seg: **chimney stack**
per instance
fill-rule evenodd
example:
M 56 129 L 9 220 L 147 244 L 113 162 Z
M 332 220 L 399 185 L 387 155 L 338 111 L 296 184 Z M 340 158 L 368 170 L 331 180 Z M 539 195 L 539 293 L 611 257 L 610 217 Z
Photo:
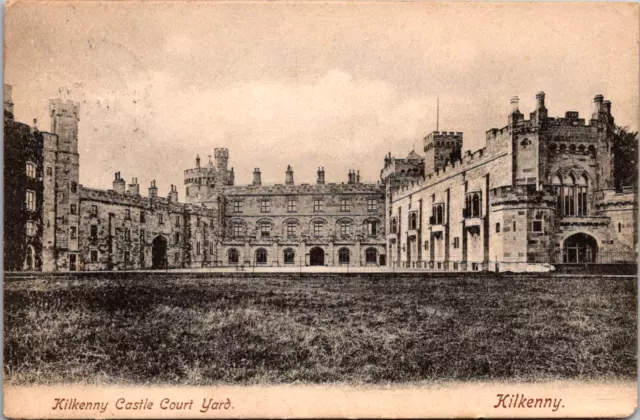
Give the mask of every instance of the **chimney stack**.
M 138 182 L 137 178 L 132 178 L 132 183 L 128 185 L 128 193 L 132 195 L 139 195 L 140 193 L 140 191 Z
M 294 183 L 293 171 L 290 165 L 288 165 L 286 172 L 285 180 L 285 184 L 288 185 L 293 185 Z
M 348 173 L 348 184 L 354 184 L 355 182 L 355 173 L 354 171 L 350 169 Z
M 156 186 L 156 182 L 154 179 L 151 183 L 149 188 L 148 191 L 149 198 L 155 199 L 156 197 L 157 199 L 157 192 L 158 190 Z
M 261 184 L 261 175 L 260 168 L 255 168 L 253 174 L 253 185 L 256 186 L 260 186 Z
M 539 110 L 545 110 L 545 93 L 542 91 L 541 91 L 536 94 L 536 102 L 537 104 L 536 109 Z
M 360 182 L 360 174 L 358 169 L 357 171 L 356 178 L 355 182 L 359 184 Z
M 512 96 L 510 100 L 511 109 L 511 113 L 518 113 L 519 111 L 519 97 L 517 96 Z
M 318 167 L 317 176 L 317 184 L 322 185 L 320 184 L 325 184 L 325 174 L 324 167 Z
M 604 100 L 602 104 L 604 105 L 602 107 L 606 114 L 610 116 L 611 114 L 611 101 L 607 100 Z
M 200 168 L 200 159 L 199 154 L 197 154 L 196 161 L 196 167 L 199 168 Z
M 178 195 L 177 186 L 171 184 L 170 189 L 169 196 L 168 194 L 168 199 L 170 203 L 178 203 Z
M 115 174 L 115 178 L 113 182 L 113 189 L 116 193 L 121 194 L 125 194 L 125 183 L 124 179 L 121 178 L 120 172 L 116 172 Z

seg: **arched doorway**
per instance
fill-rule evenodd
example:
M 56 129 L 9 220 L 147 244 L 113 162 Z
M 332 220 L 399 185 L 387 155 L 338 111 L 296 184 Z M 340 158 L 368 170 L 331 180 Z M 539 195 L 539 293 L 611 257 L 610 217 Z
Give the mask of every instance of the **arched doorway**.
M 597 241 L 592 236 L 582 233 L 577 233 L 567 238 L 564 242 L 563 253 L 563 263 L 596 263 L 598 247 Z
M 324 260 L 325 254 L 323 249 L 319 247 L 315 247 L 310 250 L 310 265 L 313 266 L 323 266 L 325 265 Z
M 152 242 L 152 269 L 159 269 L 166 268 L 167 264 L 167 240 L 162 235 L 158 235 Z

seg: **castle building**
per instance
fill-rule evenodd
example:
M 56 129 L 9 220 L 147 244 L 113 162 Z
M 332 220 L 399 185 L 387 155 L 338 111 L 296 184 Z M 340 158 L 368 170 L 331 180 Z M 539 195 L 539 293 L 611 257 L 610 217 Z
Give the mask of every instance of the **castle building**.
M 567 111 L 564 118 L 548 117 L 544 92 L 536 94 L 536 107 L 527 120 L 520 111 L 518 97 L 512 98 L 508 124 L 500 129 L 491 129 L 486 134 L 486 147 L 473 153 L 460 154 L 463 138 L 462 133 L 433 132 L 424 138 L 424 176 L 413 175 L 399 186 L 387 181 L 388 222 L 387 249 L 390 263 L 394 266 L 428 268 L 439 270 L 501 270 L 523 271 L 543 269 L 550 264 L 635 262 L 637 198 L 633 189 L 614 190 L 612 149 L 614 124 L 610 103 L 598 94 L 594 100 L 594 110 L 588 123 L 575 112 Z M 396 160 L 388 156 L 382 174 L 384 181 L 397 177 Z
M 316 183 L 295 183 L 293 166 L 286 167 L 283 184 L 263 184 L 260 168 L 255 168 L 251 185 L 235 185 L 235 170 L 229 167 L 229 150 L 217 147 L 204 165 L 198 154 L 193 168 L 184 170 L 185 202 L 179 202 L 178 186 L 171 185 L 168 197 L 159 197 L 156 182 L 152 180 L 144 196 L 135 176 L 128 184 L 118 171 L 109 190 L 88 188 L 79 183 L 78 125 L 79 105 L 72 101 L 50 100 L 51 132 L 14 121 L 10 86 L 4 85 L 5 182 L 5 270 L 77 271 L 86 270 L 124 270 L 247 266 L 285 267 L 304 266 L 385 266 L 442 270 L 545 270 L 553 264 L 635 262 L 637 201 L 633 189 L 614 190 L 612 152 L 614 122 L 610 102 L 599 95 L 594 98 L 594 111 L 588 123 L 571 110 L 562 118 L 549 118 L 543 93 L 537 94 L 537 107 L 526 120 L 514 98 L 506 127 L 487 131 L 485 148 L 462 155 L 463 132 L 432 132 L 423 139 L 423 156 L 413 151 L 405 158 L 385 157 L 379 182 L 361 182 L 359 171 L 349 170 L 346 182 L 326 182 L 324 168 L 318 167 Z

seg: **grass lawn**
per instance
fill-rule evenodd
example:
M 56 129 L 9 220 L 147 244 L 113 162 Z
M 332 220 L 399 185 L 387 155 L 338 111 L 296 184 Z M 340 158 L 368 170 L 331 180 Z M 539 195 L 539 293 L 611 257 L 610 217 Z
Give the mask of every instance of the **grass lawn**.
M 562 379 L 632 379 L 636 377 L 636 352 L 637 284 L 634 278 L 557 278 L 549 276 L 419 276 L 325 275 L 253 277 L 200 277 L 182 274 L 163 276 L 135 273 L 116 278 L 52 277 L 26 281 L 4 280 L 4 379 L 13 384 L 55 383 L 178 384 L 199 385 L 221 383 L 258 384 L 304 382 L 380 383 L 448 379 L 504 379 L 527 380 Z

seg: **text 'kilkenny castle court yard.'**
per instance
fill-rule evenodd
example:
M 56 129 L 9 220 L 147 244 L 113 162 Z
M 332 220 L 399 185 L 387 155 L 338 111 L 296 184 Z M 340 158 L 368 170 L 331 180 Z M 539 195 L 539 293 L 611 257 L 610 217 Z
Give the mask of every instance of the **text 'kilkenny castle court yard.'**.
M 318 167 L 316 183 L 295 183 L 295 162 L 283 170 L 284 184 L 263 185 L 260 166 L 256 165 L 251 185 L 236 185 L 231 150 L 216 147 L 212 156 L 195 158 L 194 167 L 184 170 L 184 200 L 177 185 L 161 186 L 147 179 L 143 188 L 134 174 L 115 173 L 111 190 L 84 187 L 79 178 L 78 130 L 80 109 L 78 102 L 50 100 L 51 131 L 47 132 L 14 120 L 11 86 L 4 85 L 5 152 L 5 269 L 11 271 L 76 271 L 213 268 L 218 267 L 340 267 L 450 271 L 548 271 L 559 265 L 635 263 L 637 252 L 637 201 L 634 186 L 617 183 L 614 175 L 617 159 L 613 150 L 616 131 L 611 102 L 597 94 L 593 99 L 593 112 L 585 117 L 568 110 L 563 117 L 550 117 L 544 92 L 537 93 L 535 109 L 526 117 L 520 109 L 518 98 L 512 96 L 504 127 L 487 130 L 485 147 L 475 151 L 464 150 L 463 132 L 434 131 L 424 137 L 420 150 L 413 150 L 404 158 L 381 156 L 380 179 L 368 182 L 361 179 L 358 169 L 349 170 L 343 182 L 326 178 L 324 167 Z M 162 186 L 170 191 L 165 197 L 158 194 Z

